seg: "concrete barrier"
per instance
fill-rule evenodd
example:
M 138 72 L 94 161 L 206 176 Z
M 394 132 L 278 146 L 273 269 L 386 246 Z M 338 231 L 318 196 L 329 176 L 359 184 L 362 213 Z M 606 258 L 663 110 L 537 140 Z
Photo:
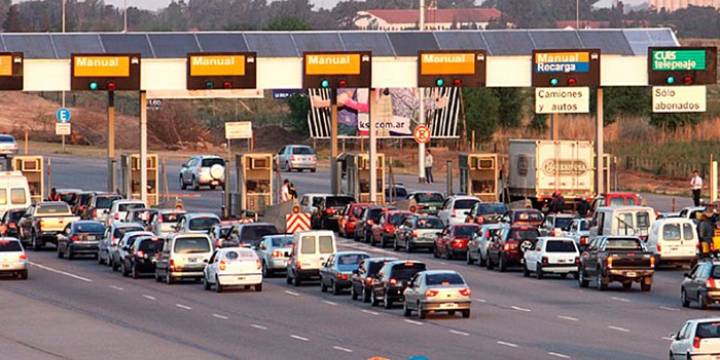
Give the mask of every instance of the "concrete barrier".
M 286 229 L 285 216 L 286 214 L 290 214 L 294 205 L 299 205 L 299 202 L 296 200 L 293 200 L 266 207 L 262 217 L 258 221 L 270 223 L 276 226 L 277 230 L 281 233 L 284 233 Z

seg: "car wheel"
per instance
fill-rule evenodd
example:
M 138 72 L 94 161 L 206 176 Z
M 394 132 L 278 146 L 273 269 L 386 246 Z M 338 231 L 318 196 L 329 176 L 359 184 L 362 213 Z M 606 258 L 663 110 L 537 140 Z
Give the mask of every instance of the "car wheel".
M 34 251 L 41 251 L 43 246 L 38 239 L 36 234 L 34 231 L 31 236 L 32 247 Z
M 129 273 L 126 266 L 124 260 L 120 267 L 122 276 L 124 277 L 128 277 Z
M 157 271 L 154 273 L 154 277 L 156 282 L 160 282 L 161 280 L 161 278 L 158 272 Z
M 64 254 L 65 255 L 63 251 L 61 250 L 59 246 L 58 245 L 57 252 L 57 257 L 61 259 L 64 258 Z
M 254 290 L 257 292 L 262 292 L 262 283 L 258 284 L 257 283 L 254 287 Z
M 288 269 L 286 277 L 286 284 L 290 285 L 291 283 L 292 285 L 292 278 L 290 276 L 290 272 Z
M 200 191 L 200 185 L 198 181 L 197 181 L 195 177 L 193 177 L 193 182 L 192 180 L 193 185 L 193 189 L 196 191 Z
M 488 270 L 492 270 L 494 266 L 491 258 L 488 253 L 488 255 L 486 259 L 486 269 Z
M 362 296 L 362 300 L 364 303 L 368 303 L 371 302 L 371 295 L 368 290 L 364 287 L 363 286 Z
M 451 255 L 449 250 L 446 246 L 444 253 L 444 257 L 446 260 L 450 260 L 454 257 L 452 256 Z
M 290 162 L 286 162 L 285 164 L 285 168 L 287 172 L 291 172 L 293 171 L 290 164 L 288 163 Z
M 417 307 L 417 314 L 419 319 L 425 319 L 427 316 L 428 311 L 427 310 L 423 310 L 420 304 L 418 302 Z
M 411 253 L 413 252 L 413 248 L 410 242 L 406 240 L 405 249 L 407 253 Z
M 68 260 L 73 260 L 74 258 L 74 254 L 70 248 L 68 247 L 70 246 L 66 246 L 66 255 Z
M 707 305 L 707 302 L 705 296 L 702 295 L 704 294 L 699 293 L 697 299 L 698 308 L 701 309 L 706 309 Z
M 394 251 L 398 251 L 399 249 L 398 243 L 396 238 L 393 242 L 393 243 L 392 247 Z
M 433 246 L 433 256 L 434 258 L 438 258 L 440 257 L 436 246 Z
M 312 173 L 315 173 L 317 171 L 315 170 L 317 169 L 314 168 L 310 169 L 311 174 Z
M 28 270 L 24 270 L 20 272 L 19 271 L 18 278 L 21 280 L 27 280 L 28 278 Z
M 301 285 L 301 281 L 299 277 L 300 276 L 297 276 L 293 277 L 293 286 L 298 287 Z
M 523 276 L 525 277 L 529 277 L 530 273 L 529 269 L 528 268 L 526 263 L 524 264 L 523 265 Z
M 472 265 L 474 263 L 474 259 L 473 259 L 469 250 L 466 253 L 466 262 L 468 265 Z
M 622 285 L 624 290 L 630 290 L 632 287 L 632 282 L 626 281 L 628 282 L 623 282 Z
M 339 289 L 336 282 L 333 282 L 332 285 L 331 290 L 333 295 L 339 295 L 340 293 L 340 287 Z
M 478 258 L 479 258 L 478 262 L 479 266 L 486 266 L 487 259 L 483 258 L 482 253 L 478 252 Z
M 323 293 L 327 292 L 327 287 L 322 279 L 321 280 L 320 289 Z
M 383 301 L 383 307 L 386 309 L 391 309 L 393 305 L 393 303 L 386 294 Z
M 544 272 L 541 264 L 537 264 L 536 267 L 536 277 L 538 280 L 542 280 L 544 277 Z
M 461 313 L 463 318 L 469 318 L 471 314 L 471 310 L 467 309 L 468 310 L 462 310 L 462 312 Z
M 103 265 L 104 263 L 104 262 L 101 256 L 100 255 L 99 251 L 98 254 L 96 257 L 98 265 Z
M 641 283 L 641 291 L 646 292 L 647 292 L 651 291 L 652 285 L 652 280 L 646 281 L 644 281 L 648 279 L 647 278 L 642 280 Z M 701 296 L 702 299 L 706 298 L 703 296 Z
M 596 284 L 598 289 L 602 291 L 607 290 L 608 284 L 608 282 L 602 274 L 601 270 L 599 269 L 597 270 L 596 279 Z
M 182 178 L 182 176 L 180 176 L 179 179 L 179 183 L 181 190 L 185 190 L 187 189 L 187 185 L 185 183 Z
M 273 276 L 271 275 L 273 275 L 271 270 L 267 268 L 267 264 L 263 261 L 262 266 L 262 274 L 263 278 L 268 278 Z
M 379 304 L 379 302 L 376 297 L 374 292 L 373 290 L 370 294 L 370 300 L 371 306 L 378 306 Z
M 682 289 L 681 292 L 681 302 L 682 306 L 686 308 L 689 307 L 690 303 L 689 298 L 688 300 L 687 295 L 685 289 Z
M 578 269 L 577 276 L 578 283 L 581 288 L 587 288 L 589 284 L 588 280 L 585 278 L 584 271 L 583 269 Z
M 217 293 L 222 293 L 223 291 L 223 287 L 220 283 L 218 278 L 216 275 L 215 280 L 215 289 Z
M 499 259 L 498 270 L 501 272 L 505 272 L 507 269 L 506 260 L 505 262 L 504 255 L 502 254 L 500 254 Z
M 136 279 L 140 278 L 139 277 L 139 274 L 135 265 L 134 264 L 131 268 L 130 274 L 131 278 Z
M 211 288 L 210 284 L 207 280 L 206 276 L 203 276 L 202 281 L 202 283 L 204 290 L 209 291 Z
M 358 295 L 355 289 L 355 287 L 353 284 L 351 287 L 351 298 L 352 300 L 356 300 L 358 299 Z
M 115 260 L 111 258 L 111 260 L 110 260 L 112 265 L 111 266 L 111 267 L 114 272 L 119 270 L 119 265 L 114 261 Z
M 411 316 L 411 311 L 407 304 L 406 300 L 404 303 L 403 301 L 403 314 L 406 318 L 407 317 Z

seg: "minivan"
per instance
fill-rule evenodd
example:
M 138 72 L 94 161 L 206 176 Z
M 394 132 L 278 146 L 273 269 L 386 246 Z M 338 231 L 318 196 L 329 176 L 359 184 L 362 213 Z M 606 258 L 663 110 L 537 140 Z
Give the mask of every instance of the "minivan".
M 295 286 L 299 286 L 303 280 L 314 279 L 318 280 L 320 277 L 319 272 L 322 265 L 328 258 L 328 257 L 336 252 L 336 241 L 334 232 L 325 230 L 318 231 L 309 231 L 299 232 L 294 235 L 292 246 L 292 252 L 287 264 L 287 283 Z
M 3 172 L 0 172 L 0 218 L 8 209 L 19 208 L 25 208 L 31 205 L 31 198 L 27 179 L 18 171 L 7 171 Z
M 172 236 L 164 243 L 163 248 L 156 265 L 155 279 L 159 282 L 164 280 L 166 284 L 171 284 L 177 279 L 185 279 L 189 278 L 199 281 L 204 275 L 204 269 L 213 252 L 211 241 L 209 236 L 204 234 L 180 233 Z
M 600 235 L 609 236 L 639 236 L 643 241 L 647 240 L 651 224 L 655 222 L 656 218 L 656 214 L 653 208 L 642 206 L 619 206 L 615 207 L 602 207 L 597 209 L 593 216 L 590 226 L 590 238 Z
M 697 248 L 699 240 L 695 224 L 692 220 L 684 218 L 666 218 L 655 221 L 652 225 L 646 245 L 649 251 L 655 253 L 657 264 L 689 264 L 695 261 L 697 254 Z

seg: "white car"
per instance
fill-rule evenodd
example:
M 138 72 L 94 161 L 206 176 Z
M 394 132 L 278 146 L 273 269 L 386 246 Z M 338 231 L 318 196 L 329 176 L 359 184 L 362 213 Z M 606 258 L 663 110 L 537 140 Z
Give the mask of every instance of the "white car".
M 480 231 L 476 234 L 473 237 L 468 244 L 467 261 L 468 264 L 472 264 L 477 261 L 480 266 L 485 266 L 487 259 L 487 249 L 489 241 L 496 231 L 508 226 L 508 225 L 500 223 L 496 223 L 492 224 L 485 224 L 480 226 Z
M 445 201 L 442 208 L 438 211 L 438 216 L 443 222 L 447 226 L 462 224 L 466 222 L 467 216 L 474 205 L 480 201 L 477 197 L 469 196 L 450 196 Z
M 534 247 L 525 251 L 523 259 L 523 275 L 527 277 L 531 272 L 535 273 L 538 279 L 542 279 L 547 274 L 557 274 L 564 278 L 571 273 L 577 278 L 578 274 L 577 272 L 579 260 L 579 250 L 574 240 L 564 237 L 539 237 Z
M 147 208 L 147 206 L 145 202 L 138 200 L 114 200 L 111 206 L 108 214 L 107 225 L 110 225 L 112 221 L 117 221 L 124 222 L 130 209 Z
M 4 237 L 0 237 L 0 274 L 11 274 L 19 278 L 24 280 L 28 278 L 28 259 L 20 240 L 16 238 Z
M 651 227 L 646 246 L 648 250 L 654 253 L 656 259 L 659 263 L 670 264 L 691 264 L 697 260 L 697 251 L 699 242 L 699 238 L 694 221 L 686 218 L 663 218 L 655 221 Z
M 567 214 L 550 214 L 546 216 L 541 229 L 540 228 L 541 233 L 547 236 L 564 236 L 563 234 L 568 231 L 569 231 L 573 221 L 576 217 L 575 215 Z
M 12 135 L 6 134 L 0 134 L 0 154 L 5 155 L 12 155 L 17 154 L 18 150 L 18 146 L 16 140 Z
M 232 247 L 228 248 L 220 248 L 216 250 L 208 261 L 208 263 L 204 270 L 203 283 L 205 290 L 210 290 L 213 285 L 217 292 L 222 292 L 226 287 L 233 286 L 243 286 L 248 290 L 251 286 L 258 292 L 262 291 L 262 263 L 254 250 L 247 248 Z
M 315 151 L 312 147 L 305 145 L 287 145 L 280 150 L 277 155 L 277 160 L 281 169 L 291 172 L 295 170 L 302 172 L 305 168 L 312 172 L 315 172 L 317 167 L 317 159 Z
M 673 335 L 673 340 L 669 350 L 669 359 L 717 359 L 720 354 L 720 318 L 708 318 L 700 319 L 688 320 L 677 333 Z
M 332 196 L 332 194 L 322 193 L 308 193 L 303 195 L 300 202 L 301 212 L 305 213 L 312 214 L 316 212 L 320 203 L 324 198 L 328 196 Z
M 152 218 L 150 225 L 150 228 L 153 233 L 158 236 L 166 236 L 171 234 L 175 232 L 177 224 L 181 216 L 187 213 L 183 210 L 167 209 L 163 209 L 158 211 Z

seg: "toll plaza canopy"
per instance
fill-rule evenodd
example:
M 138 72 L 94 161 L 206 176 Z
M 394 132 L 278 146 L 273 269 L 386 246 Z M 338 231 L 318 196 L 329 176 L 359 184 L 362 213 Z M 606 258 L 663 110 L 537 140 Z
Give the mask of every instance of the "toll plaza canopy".
M 372 87 L 401 87 L 408 88 L 417 86 L 417 55 L 420 50 L 486 50 L 488 54 L 487 65 L 487 87 L 531 87 L 531 54 L 533 49 L 600 49 L 602 54 L 601 69 L 601 86 L 647 86 L 647 48 L 653 46 L 679 46 L 678 42 L 672 31 L 665 28 L 641 29 L 570 30 L 481 30 L 384 32 L 378 31 L 244 32 L 169 32 L 129 33 L 0 33 L 0 52 L 22 52 L 25 58 L 24 71 L 24 91 L 57 91 L 70 90 L 70 54 L 95 53 L 140 53 L 142 57 L 141 72 L 141 89 L 151 91 L 186 91 L 186 61 L 187 53 L 253 51 L 257 53 L 257 85 L 259 89 L 290 89 L 302 87 L 302 53 L 308 51 L 371 51 L 373 56 L 372 65 Z

